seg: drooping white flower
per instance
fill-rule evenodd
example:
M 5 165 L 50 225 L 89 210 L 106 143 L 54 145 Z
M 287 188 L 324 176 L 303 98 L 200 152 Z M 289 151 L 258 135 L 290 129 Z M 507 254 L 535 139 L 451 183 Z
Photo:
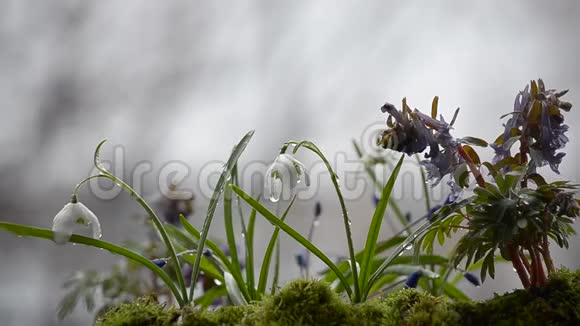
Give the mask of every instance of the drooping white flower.
M 264 196 L 273 202 L 277 202 L 280 198 L 283 192 L 291 193 L 302 180 L 306 186 L 309 186 L 310 182 L 309 174 L 305 169 L 303 164 L 294 158 L 294 156 L 289 154 L 280 154 L 271 165 L 266 172 L 264 187 Z
M 84 205 L 74 199 L 73 201 L 65 205 L 56 215 L 53 220 L 52 230 L 54 233 L 54 241 L 58 244 L 65 244 L 70 238 L 76 226 L 81 225 L 90 229 L 91 227 L 92 237 L 98 240 L 101 236 L 101 229 L 99 221 L 95 214 Z

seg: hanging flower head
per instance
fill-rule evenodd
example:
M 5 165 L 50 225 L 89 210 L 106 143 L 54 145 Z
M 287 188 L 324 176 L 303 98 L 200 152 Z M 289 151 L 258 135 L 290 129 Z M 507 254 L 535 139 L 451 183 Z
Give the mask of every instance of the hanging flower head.
M 303 180 L 305 185 L 309 187 L 310 181 L 309 174 L 305 169 L 303 164 L 292 155 L 284 153 L 285 154 L 280 154 L 270 166 L 266 173 L 264 187 L 264 196 L 273 202 L 277 202 L 280 198 L 283 192 L 287 193 L 291 193 L 298 184 Z
M 559 173 L 558 168 L 561 163 L 565 153 L 557 151 L 564 148 L 569 139 L 565 134 L 569 128 L 564 122 L 562 111 L 569 112 L 572 106 L 569 102 L 560 100 L 569 90 L 558 91 L 554 89 L 547 89 L 541 78 L 532 82 L 517 94 L 514 105 L 514 110 L 510 112 L 511 118 L 506 122 L 503 137 L 496 139 L 496 145 L 503 145 L 500 151 L 496 150 L 497 155 L 509 153 L 509 149 L 518 139 L 523 145 L 524 153 L 529 152 L 532 165 L 530 171 L 534 171 L 536 167 L 548 165 L 555 173 Z
M 101 237 L 101 229 L 99 221 L 95 214 L 84 205 L 76 200 L 76 196 L 74 196 L 70 203 L 66 204 L 57 214 L 54 218 L 53 221 L 52 231 L 54 232 L 54 241 L 58 244 L 65 244 L 70 238 L 76 226 L 81 225 L 88 228 L 91 228 L 93 238 L 98 239 Z
M 398 111 L 394 105 L 387 103 L 381 108 L 381 112 L 390 114 L 387 120 L 388 129 L 383 131 L 378 141 L 379 146 L 401 152 L 410 155 L 423 152 L 429 146 L 429 150 L 425 155 L 426 160 L 420 161 L 426 170 L 428 180 L 432 182 L 432 186 L 436 186 L 445 175 L 452 175 L 463 162 L 463 160 L 458 153 L 458 141 L 449 133 L 459 111 L 457 109 L 451 123 L 447 123 L 441 114 L 439 119 L 435 119 L 438 99 L 436 96 L 433 103 L 434 109 L 433 116 L 427 115 L 416 109 L 412 111 L 403 98 L 402 110 Z

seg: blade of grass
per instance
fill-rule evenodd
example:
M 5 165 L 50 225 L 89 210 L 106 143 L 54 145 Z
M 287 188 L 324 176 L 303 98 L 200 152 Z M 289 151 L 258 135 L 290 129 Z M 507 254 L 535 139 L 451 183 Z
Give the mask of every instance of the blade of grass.
M 185 304 L 185 303 L 178 289 L 175 285 L 173 281 L 165 271 L 146 258 L 134 252 L 105 241 L 95 239 L 75 234 L 73 234 L 68 242 L 81 244 L 106 250 L 114 254 L 118 254 L 147 268 L 161 278 L 169 288 L 182 308 Z M 51 240 L 54 238 L 54 234 L 51 230 L 10 223 L 0 222 L 0 229 L 3 229 L 19 236 L 33 237 L 38 238 Z
M 429 229 L 430 225 L 430 222 L 425 222 L 422 226 L 408 236 L 406 240 L 401 243 L 383 262 L 377 269 L 370 277 L 363 292 L 363 301 L 368 297 L 368 292 L 372 286 L 382 274 L 384 270 L 391 264 L 393 260 L 397 257 L 411 244 L 415 241 L 415 239 Z
M 401 209 L 399 207 L 397 203 L 391 198 L 389 198 L 389 206 L 399 221 L 403 225 L 407 225 L 407 220 Z M 365 170 L 368 175 L 378 191 L 382 191 L 383 187 L 378 181 L 377 177 L 374 171 L 370 167 L 365 164 Z M 353 139 L 353 145 L 359 159 L 362 159 L 364 154 L 358 144 Z M 392 164 L 390 167 L 392 168 Z M 408 234 L 410 233 L 406 232 Z
M 234 231 L 232 212 L 232 195 L 231 188 L 227 185 L 225 186 L 223 203 L 224 209 L 224 225 L 226 233 L 226 238 L 229 249 L 229 252 L 233 269 L 229 272 L 233 275 L 238 273 L 237 277 L 241 278 L 241 267 L 238 256 L 235 236 Z
M 226 296 L 228 293 L 224 284 L 218 286 L 216 286 L 207 291 L 202 295 L 195 299 L 194 300 L 194 305 L 199 306 L 203 309 L 207 308 L 207 307 L 211 306 L 215 299 L 220 298 L 218 297 Z
M 375 250 L 377 246 L 378 237 L 389 199 L 401 167 L 405 157 L 402 155 L 397 164 L 383 190 L 381 198 L 376 208 L 370 225 L 366 242 L 363 252 L 362 265 L 361 263 L 360 288 L 366 288 L 366 283 L 371 272 L 371 266 L 372 260 L 375 255 Z
M 274 295 L 278 289 L 279 283 L 280 260 L 280 243 L 279 239 L 276 243 L 275 263 L 274 270 L 274 274 L 272 282 L 271 295 Z
M 377 246 L 375 250 L 375 254 L 377 255 L 403 242 L 407 238 L 400 236 L 396 235 L 386 240 L 380 241 Z M 334 282 L 337 278 L 336 274 L 330 270 L 326 269 L 319 273 L 324 276 L 324 280 L 330 283 Z M 337 265 L 341 272 L 345 273 L 350 266 L 347 261 L 342 261 Z M 362 250 L 356 254 L 357 261 L 362 259 L 363 255 L 363 250 Z
M 215 256 L 221 261 L 224 266 L 225 270 L 229 271 L 233 270 L 233 266 L 227 257 L 215 243 L 208 239 L 206 239 L 205 243 Z M 188 222 L 183 215 L 178 216 L 185 230 L 189 233 L 196 239 L 200 239 L 201 235 L 199 231 Z M 249 294 L 244 284 L 244 280 L 240 276 L 232 275 L 240 287 L 242 284 L 241 290 L 244 295 L 248 300 Z
M 227 181 L 231 176 L 232 170 L 255 132 L 252 130 L 245 135 L 235 147 L 226 164 L 223 171 L 220 176 L 215 189 L 210 200 L 205 220 L 203 225 L 198 244 L 198 250 L 203 251 L 207 237 L 219 199 L 226 185 Z M 198 255 L 193 266 L 192 277 L 191 276 L 192 284 L 196 283 L 198 277 L 201 260 L 201 255 Z M 194 296 L 194 292 L 195 286 L 191 286 L 189 295 L 190 301 Z
M 265 252 L 261 267 L 258 284 L 257 294 L 261 296 L 265 294 L 268 277 L 271 261 L 272 254 L 274 250 L 275 245 L 278 239 L 278 235 L 281 228 L 276 227 L 273 232 L 270 239 L 269 243 Z M 284 212 L 280 220 L 284 221 L 286 217 L 296 198 L 296 196 L 294 196 Z
M 348 286 L 348 282 L 334 263 L 320 250 L 292 228 L 280 220 L 266 208 L 247 194 L 241 189 L 233 185 L 232 188 L 240 198 L 247 202 L 251 207 L 255 209 L 272 224 L 278 227 L 292 237 L 320 259 L 332 270 L 337 274 L 343 284 L 347 284 L 347 292 L 352 301 L 352 290 Z
M 246 283 L 248 290 L 251 299 L 255 299 L 256 295 L 253 254 L 254 256 L 253 243 L 253 232 L 255 225 L 255 210 L 251 213 L 248 227 L 246 227 L 245 219 L 243 213 L 241 201 L 240 199 L 236 197 L 236 204 L 240 218 L 240 222 L 245 243 L 245 261 Z M 238 186 L 240 186 L 239 180 L 238 165 L 236 164 L 232 173 L 233 175 L 233 183 Z
M 250 295 L 252 299 L 257 299 L 257 294 L 255 286 L 254 263 L 254 253 L 253 244 L 256 214 L 256 210 L 254 209 L 251 214 L 249 219 L 247 231 L 245 239 L 246 241 L 246 279 L 247 285 L 250 291 Z

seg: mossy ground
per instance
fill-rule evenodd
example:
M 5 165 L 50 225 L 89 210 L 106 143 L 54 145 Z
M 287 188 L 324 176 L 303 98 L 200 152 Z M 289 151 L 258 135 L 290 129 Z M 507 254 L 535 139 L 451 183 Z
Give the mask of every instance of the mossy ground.
M 120 305 L 109 310 L 95 323 L 100 326 L 141 325 L 161 326 L 234 325 L 272 325 L 276 326 L 297 325 L 481 325 L 580 325 L 580 272 L 561 271 L 551 278 L 546 288 L 516 291 L 495 297 L 485 302 L 453 302 L 413 290 L 402 290 L 380 299 L 372 300 L 362 304 L 353 305 L 345 302 L 323 282 L 310 280 L 299 280 L 292 282 L 275 295 L 253 304 L 239 307 L 225 307 L 212 311 L 201 311 L 191 308 L 187 308 L 180 312 L 175 309 L 161 306 L 151 299 L 142 299 L 132 303 Z

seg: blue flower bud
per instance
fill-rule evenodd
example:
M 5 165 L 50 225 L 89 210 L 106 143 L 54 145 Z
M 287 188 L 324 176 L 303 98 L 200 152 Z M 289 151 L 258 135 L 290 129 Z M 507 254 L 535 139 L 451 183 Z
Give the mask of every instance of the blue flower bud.
M 314 215 L 315 217 L 319 217 L 321 214 L 322 210 L 320 202 L 316 202 L 315 207 L 315 211 Z
M 405 288 L 416 288 L 419 280 L 422 275 L 422 272 L 420 271 L 415 271 L 409 275 L 405 283 Z
M 296 254 L 295 255 L 296 264 L 302 269 L 308 267 L 308 262 L 306 256 L 303 252 L 300 252 Z
M 468 272 L 467 272 L 465 273 L 464 274 L 464 278 L 472 284 L 477 287 L 481 285 L 479 278 L 473 274 Z
M 155 259 L 151 261 L 160 268 L 162 268 L 167 264 L 167 260 L 163 258 L 158 258 L 160 259 Z
M 373 202 L 375 206 L 375 208 L 378 204 L 380 200 L 380 198 L 375 194 L 373 194 Z

